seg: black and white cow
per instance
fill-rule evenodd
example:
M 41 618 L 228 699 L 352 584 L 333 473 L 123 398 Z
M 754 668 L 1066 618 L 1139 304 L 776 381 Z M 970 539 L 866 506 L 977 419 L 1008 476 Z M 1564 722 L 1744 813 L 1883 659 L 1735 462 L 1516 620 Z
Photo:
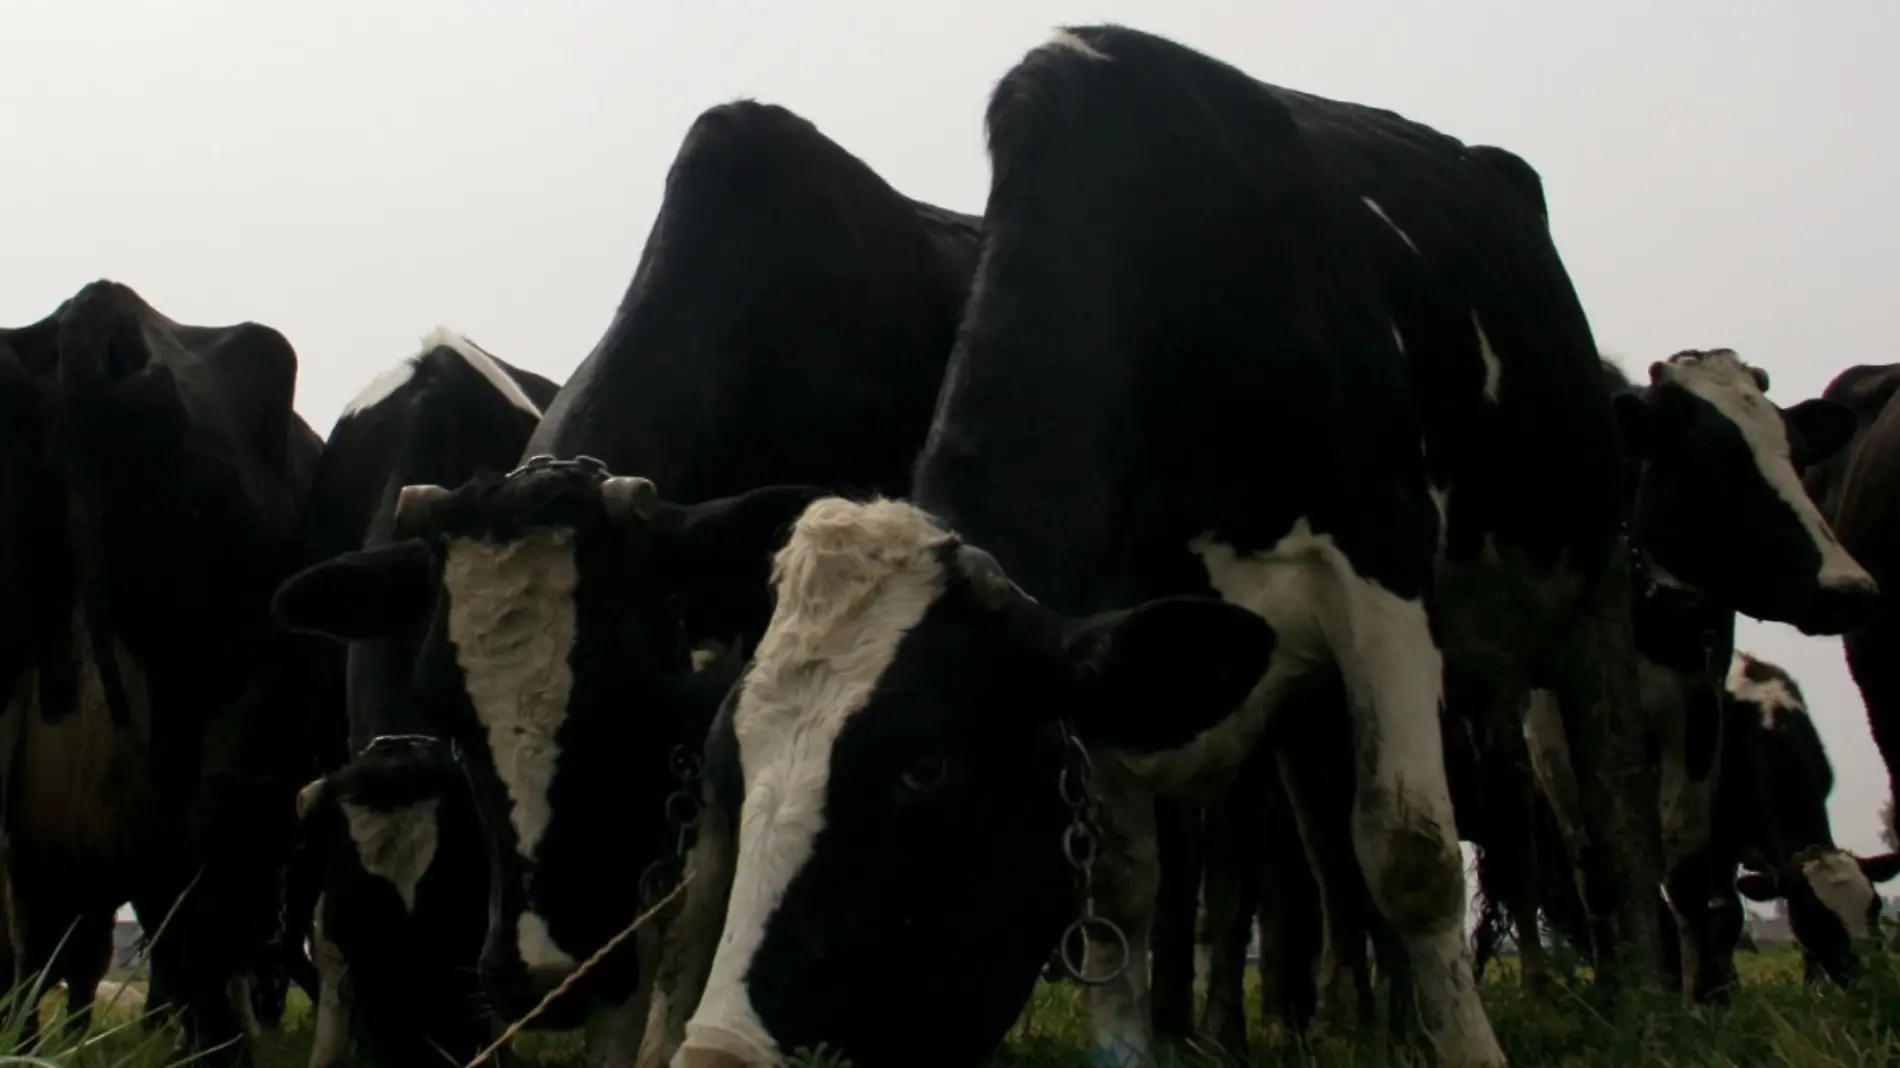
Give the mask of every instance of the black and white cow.
M 405 489 L 395 517 L 401 540 L 315 568 L 285 586 L 277 603 L 290 624 L 350 638 L 378 634 L 388 619 L 430 621 L 416 665 L 417 700 L 457 744 L 483 820 L 495 877 L 480 970 L 489 1001 L 504 1017 L 524 1014 L 641 914 L 650 865 L 673 861 L 680 834 L 667 807 L 677 755 L 696 760 L 712 716 L 739 663 L 695 655 L 759 637 L 769 614 L 768 563 L 785 527 L 819 490 L 773 483 L 788 479 L 878 491 L 901 489 L 927 423 L 977 253 L 977 221 L 907 199 L 808 122 L 781 108 L 744 102 L 709 109 L 692 126 L 671 169 L 661 210 L 621 308 L 603 339 L 557 395 L 524 452 L 534 458 L 516 475 L 479 477 L 456 490 L 420 482 Z M 603 1061 L 630 1056 L 644 1028 L 653 954 L 647 930 L 605 958 L 548 1011 L 553 1019 L 588 1013 Z
M 51 959 L 71 920 L 131 902 L 148 931 L 171 917 L 153 947 L 153 969 L 183 1010 L 190 1046 L 242 1057 L 253 1025 L 244 976 L 278 930 L 295 790 L 308 771 L 311 707 L 294 684 L 302 645 L 271 626 L 267 606 L 276 583 L 309 561 L 299 523 L 322 443 L 292 408 L 298 357 L 281 333 L 255 322 L 210 328 L 173 322 L 120 282 L 91 282 L 40 323 L 1 331 L 0 466 L 0 689 L 8 699 L 0 766 L 7 793 L 8 866 L 21 963 L 29 974 Z
M 1174 43 L 1122 27 L 1066 30 L 1004 77 L 988 108 L 993 175 L 982 264 L 909 501 L 824 499 L 804 512 L 776 563 L 774 620 L 708 744 L 709 827 L 723 817 L 737 843 L 724 934 L 675 1068 L 769 1064 L 796 1047 L 826 1042 L 862 1066 L 975 1064 L 1002 1036 L 1073 907 L 1061 845 L 1072 820 L 1057 794 L 1065 724 L 1090 743 L 1107 827 L 1092 900 L 1129 934 L 1134 966 L 1093 991 L 1097 1055 L 1130 1061 L 1149 1055 L 1144 931 L 1154 871 L 1148 794 L 1232 769 L 1303 681 L 1334 667 L 1344 676 L 1358 779 L 1349 825 L 1373 897 L 1407 948 L 1426 1031 L 1450 1064 L 1499 1064 L 1503 1059 L 1475 991 L 1460 926 L 1465 898 L 1438 733 L 1443 668 L 1499 680 L 1501 709 L 1535 686 L 1563 700 L 1586 795 L 1600 902 L 1623 940 L 1660 955 L 1652 897 L 1661 866 L 1628 638 L 1620 551 L 1616 428 L 1592 337 L 1536 205 L 1494 161 L 1394 114 L 1278 89 Z M 1120 939 L 1094 924 L 1091 948 L 1118 956 Z M 1722 374 L 1713 366 L 1671 370 L 1683 382 Z
M 346 693 L 350 761 L 307 786 L 297 799 L 307 838 L 319 853 L 322 884 L 313 938 L 321 978 L 311 1068 L 331 1068 L 344 1058 L 352 1035 L 372 1065 L 438 1064 L 442 1053 L 466 1063 L 494 1036 L 474 972 L 486 928 L 488 860 L 467 783 L 450 757 L 446 735 L 413 700 L 410 685 L 416 656 L 427 634 L 427 620 L 418 617 L 374 638 L 350 643 L 338 666 L 338 693 Z M 458 333 L 440 327 L 423 340 L 420 350 L 380 375 L 346 406 L 328 438 L 310 502 L 311 536 L 326 556 L 383 548 L 397 540 L 393 519 L 401 488 L 414 482 L 458 486 L 479 474 L 510 471 L 558 386 L 546 378 L 510 365 Z
M 1882 902 L 1876 886 L 1900 874 L 1900 856 L 1891 852 L 1862 858 L 1836 844 L 1825 804 L 1833 787 L 1833 770 L 1798 683 L 1781 667 L 1738 652 L 1728 677 L 1722 782 L 1718 790 L 1718 826 L 1735 825 L 1731 838 L 1738 845 L 1723 860 L 1730 871 L 1736 861 L 1749 860 L 1757 870 L 1745 871 L 1737 883 L 1742 894 L 1757 903 L 1785 899 L 1791 928 L 1802 949 L 1808 978 L 1848 979 L 1856 969 L 1856 947 L 1877 936 Z

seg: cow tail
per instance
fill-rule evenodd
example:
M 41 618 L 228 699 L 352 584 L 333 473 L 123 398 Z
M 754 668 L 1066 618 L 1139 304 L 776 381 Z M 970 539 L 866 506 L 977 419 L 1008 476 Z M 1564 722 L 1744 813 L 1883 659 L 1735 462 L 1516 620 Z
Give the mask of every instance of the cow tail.
M 137 330 L 117 305 L 117 287 L 99 282 L 74 297 L 59 325 L 58 380 L 64 429 L 62 455 L 68 536 L 75 589 L 85 628 L 112 722 L 116 727 L 131 728 L 132 720 L 119 661 L 115 653 L 105 565 L 103 498 L 97 453 L 114 338 L 127 329 Z

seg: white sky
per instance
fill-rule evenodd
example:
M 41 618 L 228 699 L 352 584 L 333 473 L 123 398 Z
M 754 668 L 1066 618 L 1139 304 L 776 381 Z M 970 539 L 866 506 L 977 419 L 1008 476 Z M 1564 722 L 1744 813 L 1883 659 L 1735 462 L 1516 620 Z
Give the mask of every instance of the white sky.
M 909 195 L 980 213 L 989 180 L 980 119 L 993 82 L 1056 24 L 1113 20 L 1165 34 L 1282 85 L 1393 109 L 1467 141 L 1505 145 L 1541 170 L 1559 244 L 1601 344 L 1634 372 L 1680 348 L 1728 345 L 1771 372 L 1781 404 L 1813 395 L 1848 364 L 1896 360 L 1900 167 L 1892 109 L 1900 100 L 1900 5 L 1890 0 L 1605 0 L 1563 6 L 1519 0 L 1294 2 L 972 0 L 954 5 L 816 0 L 797 3 L 418 0 L 265 5 L 249 0 L 6 0 L 0 7 L 0 324 L 33 322 L 92 278 L 115 277 L 182 322 L 262 321 L 284 331 L 301 354 L 299 410 L 324 434 L 346 400 L 439 321 L 460 328 L 503 357 L 562 381 L 605 329 L 656 212 L 666 169 L 688 124 L 704 107 L 747 94 L 801 112 Z M 1832 817 L 1845 845 L 1875 851 L 1886 779 L 1836 642 L 1805 639 L 1782 627 L 1745 624 L 1743 646 L 1793 670 L 1811 698 L 1838 773 Z

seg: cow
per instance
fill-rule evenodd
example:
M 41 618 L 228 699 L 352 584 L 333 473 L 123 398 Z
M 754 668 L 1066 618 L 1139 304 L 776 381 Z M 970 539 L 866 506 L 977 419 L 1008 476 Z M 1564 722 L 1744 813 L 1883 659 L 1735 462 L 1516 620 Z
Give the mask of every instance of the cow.
M 286 583 L 276 603 L 286 625 L 356 639 L 376 633 L 389 619 L 429 620 L 414 676 L 418 702 L 449 737 L 473 791 L 492 866 L 490 922 L 478 965 L 487 999 L 501 1015 L 517 1019 L 570 980 L 543 1019 L 589 1020 L 593 1058 L 623 1060 L 644 1035 L 660 934 L 652 925 L 578 972 L 673 884 L 690 816 L 667 803 L 692 777 L 714 710 L 769 615 L 769 557 L 789 523 L 823 486 L 896 491 L 922 441 L 978 252 L 978 220 L 906 198 L 806 120 L 780 107 L 742 100 L 708 109 L 692 125 L 668 174 L 662 206 L 620 309 L 599 343 L 548 406 L 513 474 L 479 477 L 456 489 L 420 482 L 404 488 L 394 516 L 398 541 L 323 564 Z
M 266 325 L 195 326 L 172 321 L 123 283 L 103 279 L 86 285 L 39 323 L 1 331 L 4 456 L 0 562 L 0 687 L 7 695 L 0 763 L 8 798 L 6 867 L 19 959 L 28 974 L 46 966 L 71 921 L 131 901 L 143 928 L 163 931 L 152 946 L 152 967 L 183 1011 L 187 1043 L 196 1051 L 243 1060 L 254 1028 L 245 978 L 262 945 L 281 938 L 282 876 L 314 712 L 297 687 L 303 646 L 272 626 L 267 608 L 275 585 L 310 561 L 299 523 L 322 443 L 292 408 L 298 356 L 283 335 Z
M 1824 388 L 1822 396 L 1846 407 L 1855 416 L 1850 444 L 1828 462 L 1814 466 L 1803 476 L 1806 490 L 1842 542 L 1888 592 L 1900 584 L 1900 519 L 1891 504 L 1900 497 L 1900 384 L 1900 364 L 1857 364 L 1842 371 Z M 1890 592 L 1884 595 L 1876 618 L 1842 637 L 1846 663 L 1863 699 L 1870 730 L 1889 773 L 1889 796 L 1900 764 L 1900 613 L 1894 610 Z
M 975 1064 L 999 1041 L 1073 910 L 1062 843 L 1087 872 L 1078 920 L 1110 975 L 1093 975 L 1095 1052 L 1110 1064 L 1150 1056 L 1144 964 L 1154 867 L 1150 796 L 1224 775 L 1268 731 L 1274 707 L 1334 669 L 1343 677 L 1357 776 L 1350 831 L 1374 901 L 1398 931 L 1415 976 L 1425 1031 L 1450 1064 L 1503 1063 L 1476 992 L 1459 922 L 1466 904 L 1438 731 L 1444 669 L 1500 681 L 1497 715 L 1534 686 L 1562 701 L 1589 813 L 1594 906 L 1614 915 L 1609 931 L 1656 960 L 1661 932 L 1643 890 L 1661 881 L 1654 780 L 1644 766 L 1619 533 L 1617 424 L 1587 323 L 1532 198 L 1491 160 L 1398 115 L 1272 87 L 1186 47 L 1125 27 L 1066 28 L 1002 78 L 987 111 L 992 174 L 983 259 L 907 500 L 825 498 L 806 509 L 775 559 L 773 620 L 708 740 L 700 846 L 732 856 L 724 930 L 674 1068 L 761 1065 L 821 1040 L 862 1066 Z M 1740 390 L 1725 363 L 1658 369 L 1673 393 L 1654 421 L 1659 437 L 1697 389 Z M 1813 626 L 1846 612 L 1866 577 L 1830 573 L 1785 610 Z M 1665 506 L 1643 495 L 1636 527 Z M 1094 789 L 1079 789 L 1085 752 Z
M 411 698 L 410 679 L 428 622 L 417 618 L 375 638 L 350 643 L 336 672 L 345 698 L 349 762 L 302 788 L 297 808 L 322 876 L 312 936 L 320 969 L 311 1068 L 335 1068 L 353 1037 L 366 1060 L 375 1065 L 438 1064 L 442 1053 L 466 1064 L 493 1038 L 494 1019 L 484 1010 L 474 971 L 487 923 L 487 855 L 467 785 L 451 757 L 446 735 Z M 544 377 L 511 365 L 457 331 L 439 327 L 424 337 L 419 349 L 378 376 L 346 405 L 331 431 L 310 500 L 311 537 L 325 557 L 385 547 L 395 541 L 394 515 L 401 488 L 414 482 L 457 486 L 480 474 L 510 471 L 558 386 Z
M 1758 903 L 1785 899 L 1790 926 L 1801 948 L 1807 980 L 1847 981 L 1857 969 L 1856 945 L 1876 936 L 1882 903 L 1876 886 L 1900 874 L 1900 854 L 1889 852 L 1863 858 L 1837 845 L 1825 805 L 1833 785 L 1833 770 L 1798 683 L 1781 667 L 1737 651 L 1727 679 L 1723 778 L 1718 788 L 1718 827 L 1734 826 L 1723 868 L 1732 872 L 1737 861 L 1750 862 L 1735 884 L 1742 895 Z

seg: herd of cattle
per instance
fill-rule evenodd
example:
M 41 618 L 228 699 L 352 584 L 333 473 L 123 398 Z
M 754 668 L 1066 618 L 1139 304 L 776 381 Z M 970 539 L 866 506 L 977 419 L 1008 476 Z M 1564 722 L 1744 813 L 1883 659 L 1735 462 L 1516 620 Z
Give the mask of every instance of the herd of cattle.
M 1489 923 L 1514 929 L 1528 983 L 1548 974 L 1539 916 L 1590 956 L 1603 983 L 1677 983 L 1696 1000 L 1726 996 L 1745 897 L 1784 901 L 1813 977 L 1847 981 L 1878 931 L 1878 884 L 1900 865 L 1838 848 L 1825 809 L 1833 773 L 1794 679 L 1732 648 L 1736 613 L 1842 638 L 1888 766 L 1900 753 L 1900 424 L 1900 365 L 1845 370 L 1820 398 L 1777 407 L 1766 374 L 1726 348 L 1673 354 L 1634 385 L 1603 358 L 1552 240 L 1538 173 L 1504 148 L 1467 145 L 1391 113 L 1274 87 L 1170 41 L 1118 26 L 1064 29 L 1001 79 L 986 112 L 993 181 L 980 218 L 908 199 L 796 114 L 747 101 L 711 108 L 687 132 L 633 280 L 607 332 L 565 385 L 528 373 L 446 330 L 364 389 L 322 440 L 292 411 L 299 357 L 273 328 L 177 324 L 118 282 L 92 282 L 37 324 L 0 331 L 0 731 L 8 972 L 17 984 L 45 969 L 83 1012 L 104 970 L 115 909 L 129 901 L 152 938 L 150 1003 L 179 1010 L 189 1047 L 241 1058 L 294 980 L 318 1003 L 311 1067 L 466 1064 L 511 1020 L 585 1030 L 591 1064 L 752 1068 L 824 1041 L 863 1068 L 981 1064 L 1044 974 L 1086 989 L 1099 1064 L 1130 1064 L 1191 1033 L 1242 1051 L 1241 961 L 1257 920 L 1267 1009 L 1287 1021 L 1417 1030 L 1454 1066 L 1504 1063 L 1475 984 L 1491 943 L 1467 939 L 1460 840 L 1476 844 Z M 1206 1003 L 1193 1013 L 1195 945 L 1210 952 Z

